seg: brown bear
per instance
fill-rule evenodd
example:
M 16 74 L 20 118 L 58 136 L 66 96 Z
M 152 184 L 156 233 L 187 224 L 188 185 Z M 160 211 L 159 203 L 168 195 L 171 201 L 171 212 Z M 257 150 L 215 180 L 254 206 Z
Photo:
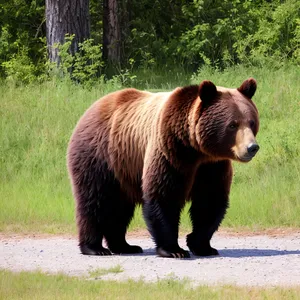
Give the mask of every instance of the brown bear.
M 189 252 L 178 246 L 178 229 L 181 211 L 187 201 L 191 200 L 190 215 L 193 230 L 187 237 L 187 246 L 194 255 L 201 256 L 217 255 L 218 251 L 210 246 L 210 241 L 225 215 L 228 204 L 232 175 L 231 160 L 249 162 L 255 155 L 259 148 L 255 138 L 259 128 L 258 110 L 251 99 L 256 90 L 256 81 L 250 77 L 237 89 L 217 87 L 210 81 L 204 81 L 200 84 L 178 88 L 170 92 L 151 93 L 134 89 L 124 89 L 105 96 L 93 104 L 82 117 L 76 127 L 70 141 L 67 154 L 68 168 L 77 205 L 77 222 L 79 233 L 79 244 L 81 252 L 88 255 L 103 255 L 133 253 L 141 253 L 142 249 L 138 246 L 129 245 L 125 238 L 127 228 L 133 216 L 136 205 L 141 203 L 146 223 L 156 245 L 156 251 L 159 256 L 184 258 L 189 257 Z M 105 237 L 108 249 L 101 244 Z

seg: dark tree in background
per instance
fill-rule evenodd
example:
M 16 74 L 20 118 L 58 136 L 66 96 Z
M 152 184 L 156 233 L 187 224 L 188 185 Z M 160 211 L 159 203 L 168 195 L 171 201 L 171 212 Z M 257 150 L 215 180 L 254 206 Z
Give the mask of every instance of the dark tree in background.
M 46 33 L 48 53 L 50 61 L 59 63 L 57 49 L 53 46 L 57 43 L 63 43 L 66 34 L 75 35 L 70 51 L 73 55 L 78 49 L 78 43 L 82 42 L 90 37 L 90 27 L 89 4 L 89 0 L 46 0 Z
M 118 4 L 117 0 L 104 0 L 103 3 L 103 56 L 106 61 L 110 64 L 115 64 L 119 65 L 121 62 L 121 35 L 119 15 Z

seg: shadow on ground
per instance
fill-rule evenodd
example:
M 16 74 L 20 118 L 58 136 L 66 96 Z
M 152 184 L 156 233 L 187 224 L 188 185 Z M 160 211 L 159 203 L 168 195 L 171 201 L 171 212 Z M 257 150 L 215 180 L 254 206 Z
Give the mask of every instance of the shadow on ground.
M 204 259 L 210 258 L 212 259 L 220 257 L 234 258 L 253 257 L 268 257 L 275 256 L 296 255 L 300 255 L 300 250 L 283 250 L 261 249 L 219 249 L 219 256 L 201 257 L 195 256 L 191 254 L 191 258 L 187 259 L 189 260 L 193 260 L 197 259 L 206 258 Z M 144 257 L 149 256 L 156 256 L 156 253 L 154 248 L 149 248 L 147 249 L 143 249 L 144 253 L 132 254 L 128 254 L 120 255 L 125 256 L 140 256 Z
M 225 257 L 237 258 L 246 257 L 263 257 L 274 256 L 293 255 L 300 255 L 300 250 L 292 250 L 294 251 L 288 250 L 282 250 L 262 249 L 222 249 L 224 250 L 219 250 L 220 256 Z

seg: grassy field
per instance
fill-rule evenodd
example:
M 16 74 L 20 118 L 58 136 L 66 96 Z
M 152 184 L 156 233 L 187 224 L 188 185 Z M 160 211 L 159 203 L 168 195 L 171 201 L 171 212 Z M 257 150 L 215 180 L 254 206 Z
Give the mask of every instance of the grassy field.
M 243 288 L 228 286 L 216 286 L 214 287 L 202 286 L 195 288 L 189 287 L 188 282 L 180 282 L 169 279 L 153 284 L 140 281 L 115 282 L 99 280 L 86 280 L 86 278 L 79 278 L 69 277 L 62 275 L 48 275 L 40 273 L 30 273 L 26 272 L 18 273 L 14 273 L 2 270 L 0 273 L 0 298 L 4 300 L 23 299 L 97 299 L 105 300 L 140 299 L 182 299 L 198 299 L 263 299 L 265 300 L 298 299 L 300 291 L 300 287 L 290 288 Z
M 72 233 L 76 231 L 74 219 L 74 204 L 66 170 L 66 152 L 67 144 L 73 129 L 79 118 L 92 102 L 107 93 L 120 88 L 119 82 L 115 80 L 105 84 L 101 83 L 88 89 L 66 82 L 51 82 L 24 87 L 1 84 L 0 89 L 0 118 L 1 122 L 0 139 L 0 232 L 27 233 L 31 232 L 54 233 Z M 261 149 L 256 158 L 249 165 L 234 163 L 235 173 L 231 196 L 231 205 L 222 227 L 248 228 L 252 230 L 276 227 L 300 227 L 300 165 L 299 161 L 300 149 L 300 71 L 298 67 L 275 70 L 267 69 L 247 69 L 239 67 L 220 72 L 207 69 L 193 75 L 176 73 L 156 74 L 138 74 L 139 81 L 133 84 L 141 88 L 155 90 L 162 89 L 169 90 L 179 85 L 190 83 L 198 83 L 204 79 L 210 79 L 218 85 L 237 88 L 245 78 L 252 76 L 258 80 L 258 91 L 254 98 L 260 112 L 261 126 L 258 138 Z M 130 228 L 135 229 L 145 227 L 139 209 Z M 190 225 L 186 209 L 182 217 L 182 228 L 187 231 Z

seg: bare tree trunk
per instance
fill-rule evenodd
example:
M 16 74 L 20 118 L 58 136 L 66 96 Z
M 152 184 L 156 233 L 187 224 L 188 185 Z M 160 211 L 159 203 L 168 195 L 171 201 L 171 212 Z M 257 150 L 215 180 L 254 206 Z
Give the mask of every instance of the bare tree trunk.
M 129 0 L 121 0 L 121 9 L 120 20 L 121 40 L 121 44 L 120 49 L 121 47 L 121 62 L 123 62 L 123 61 L 126 56 L 126 42 L 128 38 L 130 35 L 130 31 L 131 11 L 131 1 Z
M 116 64 L 120 64 L 121 60 L 121 33 L 120 29 L 119 18 L 118 5 L 117 0 L 104 0 L 103 3 L 103 56 L 105 60 L 109 63 Z
M 57 43 L 64 43 L 66 33 L 67 34 L 75 34 L 70 50 L 73 55 L 78 49 L 78 43 L 90 37 L 90 28 L 89 5 L 89 0 L 46 0 L 46 32 L 48 52 L 49 58 L 51 62 L 57 62 L 59 65 L 59 59 L 57 51 L 53 45 Z

